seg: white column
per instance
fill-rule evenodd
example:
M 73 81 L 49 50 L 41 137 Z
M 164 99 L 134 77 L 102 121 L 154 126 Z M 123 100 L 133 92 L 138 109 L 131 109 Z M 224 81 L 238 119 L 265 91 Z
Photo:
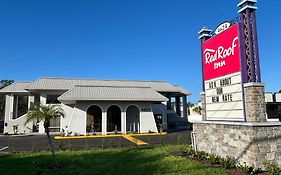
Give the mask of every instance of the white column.
M 126 124 L 126 119 L 127 121 L 126 117 L 126 113 L 125 111 L 124 118 L 124 134 L 126 134 L 127 127 Z
M 122 112 L 121 115 L 121 132 L 124 134 L 126 134 L 126 112 Z
M 5 110 L 5 112 L 4 123 L 5 121 L 4 126 L 4 133 L 9 133 L 10 122 L 9 124 L 9 122 L 11 118 L 11 113 L 12 109 L 11 111 L 12 105 L 14 103 L 10 103 L 12 102 L 11 100 L 12 96 L 10 95 L 6 95 Z
M 38 131 L 39 129 L 38 133 L 45 133 L 44 122 L 42 121 L 40 122 L 39 123 L 39 128 Z
M 45 94 L 40 94 L 40 104 L 45 105 L 46 105 L 46 101 L 47 95 Z M 44 122 L 39 122 L 39 133 L 45 133 Z
M 107 113 L 106 112 L 102 112 L 102 135 L 106 135 L 107 133 Z
M 35 96 L 33 95 L 29 95 L 28 98 L 28 108 L 29 110 L 32 106 L 31 105 L 32 102 L 34 105 L 35 100 Z
M 47 99 L 47 95 L 45 94 L 40 94 L 40 104 L 45 105 L 47 100 L 46 97 Z
M 10 103 L 9 114 L 8 113 L 9 119 L 10 121 L 13 117 L 14 105 L 14 95 L 12 94 L 8 97 L 11 97 L 9 99 Z
M 5 115 L 5 121 L 11 118 L 10 117 L 11 112 L 9 111 L 11 111 L 10 108 L 12 107 L 10 98 L 12 97 L 10 95 L 6 95 L 5 98 L 5 112 L 4 117 Z
M 142 124 L 142 111 L 140 110 L 139 118 L 140 126 L 140 133 L 143 133 Z M 151 113 L 152 111 L 151 106 L 150 108 Z M 153 116 L 153 113 L 152 114 Z M 154 117 L 153 118 L 154 120 Z M 154 121 L 155 123 L 155 120 Z

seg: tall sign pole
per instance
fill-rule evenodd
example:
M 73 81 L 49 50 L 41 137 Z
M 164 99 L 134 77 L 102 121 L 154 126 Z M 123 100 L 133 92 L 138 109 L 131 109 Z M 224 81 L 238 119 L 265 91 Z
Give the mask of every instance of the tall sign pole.
M 213 31 L 205 27 L 204 27 L 197 33 L 199 34 L 199 38 L 201 42 L 201 59 L 202 71 L 203 69 L 203 60 L 204 60 L 203 56 L 202 52 L 203 54 L 203 42 L 207 40 L 212 37 L 211 32 Z M 205 89 L 204 82 L 202 82 L 203 86 L 202 90 L 204 91 Z M 204 76 L 202 73 L 202 81 L 204 81 L 204 80 L 203 76 Z
M 245 49 L 245 54 L 243 70 L 244 71 L 243 76 L 243 81 L 244 83 L 251 82 L 261 82 L 260 70 L 259 57 L 258 46 L 257 33 L 256 20 L 256 16 L 255 12 L 257 9 L 256 5 L 255 7 L 256 0 L 244 0 L 237 5 L 241 9 L 237 12 L 239 13 L 241 17 L 241 21 L 242 25 L 241 25 L 243 33 L 242 32 L 241 36 L 243 39 L 243 46 Z
M 197 33 L 199 34 L 199 38 L 201 42 L 201 60 L 202 72 L 203 72 L 204 69 L 203 64 L 204 59 L 203 50 L 203 43 L 207 40 L 211 38 L 212 37 L 211 32 L 213 31 L 205 27 L 204 27 Z M 201 103 L 203 107 L 202 110 L 202 119 L 205 120 L 206 120 L 206 108 L 205 91 L 204 74 L 202 73 L 202 90 L 203 92 L 201 94 Z

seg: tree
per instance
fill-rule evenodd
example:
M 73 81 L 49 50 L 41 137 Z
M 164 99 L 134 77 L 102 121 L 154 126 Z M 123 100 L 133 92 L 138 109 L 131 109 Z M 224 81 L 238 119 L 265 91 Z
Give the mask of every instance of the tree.
M 1 80 L 0 83 L 0 89 L 1 89 L 15 82 L 13 81 L 15 80 Z
M 44 126 L 48 141 L 51 151 L 53 160 L 54 162 L 54 166 L 57 167 L 58 165 L 57 160 L 55 154 L 54 146 L 53 145 L 52 140 L 49 133 L 50 119 L 53 119 L 59 117 L 64 117 L 64 114 L 63 109 L 54 105 L 37 105 L 28 111 L 27 115 L 27 119 L 25 123 L 26 124 L 33 121 L 42 122 L 44 123 Z
M 4 94 L 0 94 L 0 119 L 6 114 L 4 114 L 5 112 L 5 96 Z M 0 89 L 1 89 L 15 82 L 13 81 L 15 80 L 1 80 L 0 83 Z
M 201 115 L 202 111 L 202 110 L 201 106 L 197 106 L 192 110 L 195 112 Z
M 189 102 L 187 104 L 188 107 L 193 107 L 195 105 L 193 103 Z

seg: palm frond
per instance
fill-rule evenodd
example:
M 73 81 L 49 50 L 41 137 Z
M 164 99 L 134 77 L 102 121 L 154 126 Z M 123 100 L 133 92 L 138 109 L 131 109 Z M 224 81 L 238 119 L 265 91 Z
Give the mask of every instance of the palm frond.
M 25 123 L 26 124 L 32 121 L 44 121 L 52 119 L 50 118 L 64 117 L 64 114 L 63 109 L 58 106 L 54 105 L 36 105 L 28 111 L 27 115 L 27 119 Z

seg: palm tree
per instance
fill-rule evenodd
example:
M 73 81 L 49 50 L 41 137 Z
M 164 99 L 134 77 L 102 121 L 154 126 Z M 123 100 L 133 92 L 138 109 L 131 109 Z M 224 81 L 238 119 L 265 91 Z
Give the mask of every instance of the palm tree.
M 192 110 L 195 112 L 201 115 L 202 111 L 202 107 L 201 106 L 197 106 Z
M 44 122 L 44 126 L 45 130 L 48 140 L 52 154 L 53 159 L 54 163 L 54 166 L 57 166 L 57 160 L 55 156 L 55 152 L 51 137 L 50 136 L 49 132 L 50 120 L 58 117 L 64 117 L 63 109 L 54 105 L 36 105 L 28 111 L 27 116 L 27 118 L 25 124 L 35 121 L 40 122 Z
M 193 103 L 189 102 L 187 104 L 188 107 L 193 107 L 195 105 Z

